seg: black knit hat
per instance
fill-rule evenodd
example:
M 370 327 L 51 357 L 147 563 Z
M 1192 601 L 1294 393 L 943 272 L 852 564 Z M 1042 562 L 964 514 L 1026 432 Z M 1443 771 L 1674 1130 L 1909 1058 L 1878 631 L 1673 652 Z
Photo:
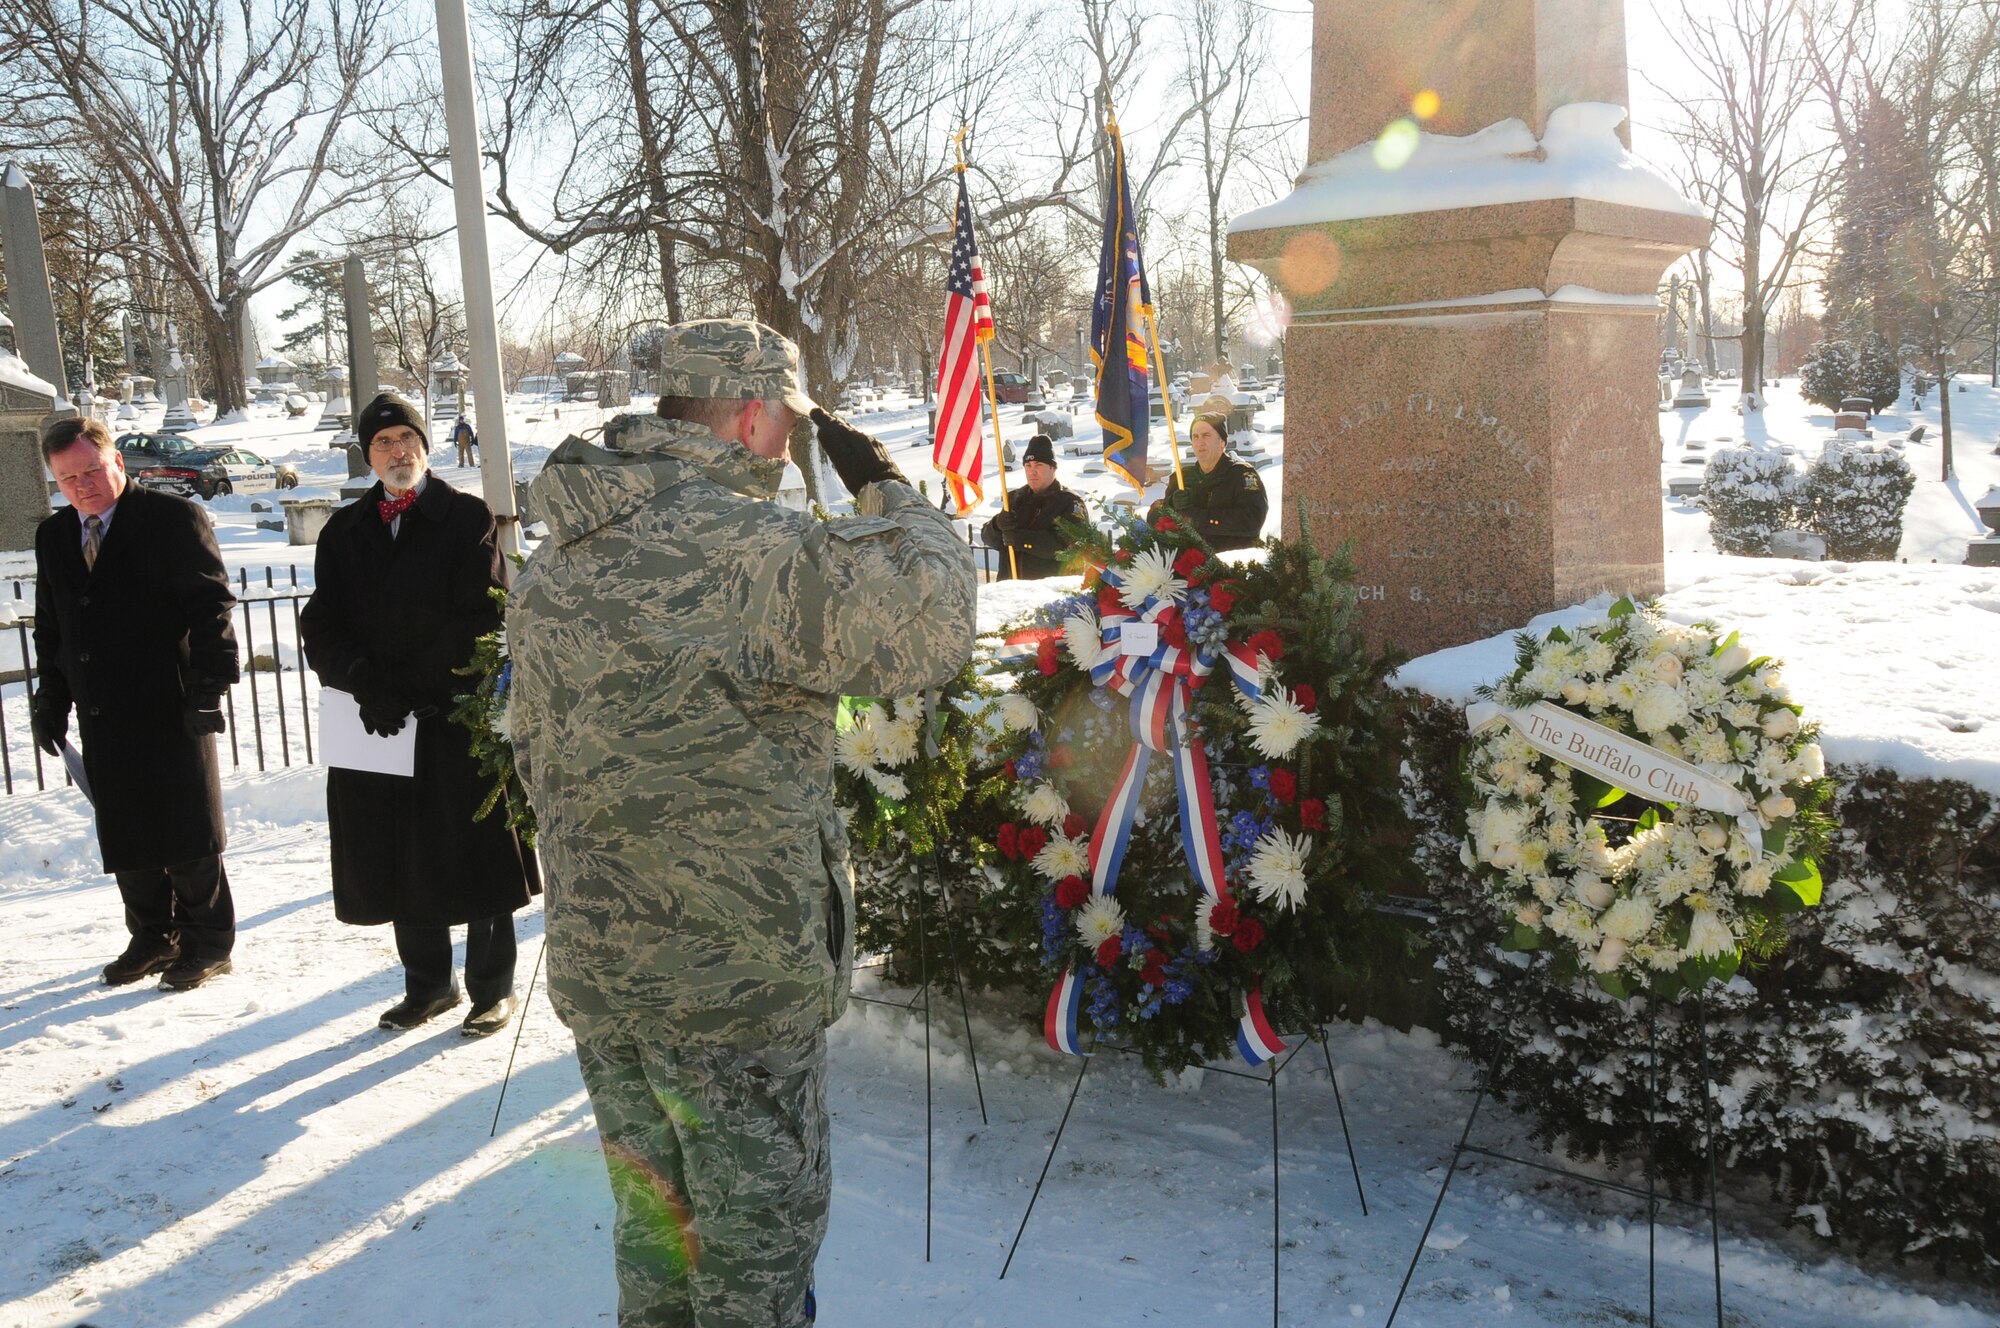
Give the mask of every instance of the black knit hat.
M 1036 461 L 1052 466 L 1056 465 L 1052 440 L 1048 435 L 1038 433 L 1031 438 L 1027 444 L 1024 455 L 1024 461 Z
M 375 434 L 385 427 L 406 426 L 414 430 L 429 443 L 422 417 L 413 405 L 401 396 L 391 392 L 383 392 L 368 403 L 357 418 L 356 425 L 359 442 L 365 450 L 369 447 Z

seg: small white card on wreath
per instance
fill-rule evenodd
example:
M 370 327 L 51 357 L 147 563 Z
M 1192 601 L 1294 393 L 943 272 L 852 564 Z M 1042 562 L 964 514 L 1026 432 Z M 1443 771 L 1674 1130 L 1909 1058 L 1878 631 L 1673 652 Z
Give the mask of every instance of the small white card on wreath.
M 1127 656 L 1152 654 L 1158 648 L 1158 628 L 1156 623 L 1137 621 L 1124 623 L 1120 630 L 1119 647 L 1120 653 Z

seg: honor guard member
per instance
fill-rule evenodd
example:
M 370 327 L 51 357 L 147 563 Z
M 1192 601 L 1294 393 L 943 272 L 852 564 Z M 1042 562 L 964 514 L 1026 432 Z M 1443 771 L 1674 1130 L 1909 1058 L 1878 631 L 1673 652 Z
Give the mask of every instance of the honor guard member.
M 1020 579 L 1040 579 L 1061 574 L 1061 560 L 1071 546 L 1071 539 L 1056 527 L 1060 519 L 1085 519 L 1085 508 L 1079 496 L 1063 487 L 1058 480 L 1052 441 L 1047 435 L 1037 434 L 1027 444 L 1021 468 L 1027 483 L 1009 493 L 1007 506 L 986 522 L 982 535 L 985 546 L 1001 551 L 1000 579 L 1011 579 L 1017 566 Z M 1012 566 L 1007 557 L 1009 547 L 1014 554 Z
M 1177 516 L 1218 551 L 1255 546 L 1260 541 L 1268 510 L 1268 495 L 1254 467 L 1227 452 L 1227 416 L 1206 411 L 1193 417 L 1190 427 L 1190 440 L 1197 466 L 1182 473 L 1185 488 L 1170 482 L 1163 502 L 1164 510 Z
M 41 439 L 42 456 L 68 503 L 37 526 L 34 639 L 40 676 L 31 711 L 32 734 L 45 753 L 60 755 L 74 708 L 104 870 L 116 877 L 131 942 L 101 973 L 106 985 L 125 985 L 159 972 L 167 990 L 189 990 L 230 969 L 236 932 L 234 904 L 222 858 L 225 842 L 215 736 L 225 729 L 221 698 L 240 673 L 231 615 L 236 602 L 206 513 L 187 500 L 130 483 L 109 431 L 99 421 L 70 418 L 51 424 Z
M 615 1202 L 620 1328 L 802 1328 L 813 1316 L 810 1287 L 830 1200 L 825 1028 L 846 1009 L 852 962 L 852 880 L 828 756 L 841 695 L 902 696 L 945 683 L 970 655 L 976 583 L 969 551 L 872 439 L 817 409 L 800 387 L 796 347 L 768 326 L 713 319 L 667 328 L 657 414 L 613 419 L 599 445 L 571 437 L 550 455 L 530 497 L 550 532 L 520 575 L 508 609 L 513 740 L 548 874 L 547 923 L 550 997 L 571 1032 L 601 1134 Z M 774 503 L 792 429 L 807 415 L 862 515 L 823 521 Z

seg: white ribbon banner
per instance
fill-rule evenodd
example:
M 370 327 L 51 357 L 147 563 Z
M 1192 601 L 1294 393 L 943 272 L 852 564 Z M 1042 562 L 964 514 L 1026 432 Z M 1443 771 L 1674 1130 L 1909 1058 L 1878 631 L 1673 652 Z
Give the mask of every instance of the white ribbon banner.
M 1627 792 L 1653 800 L 1691 806 L 1733 817 L 1752 844 L 1762 848 L 1762 826 L 1746 793 L 1686 761 L 1667 754 L 1639 740 L 1544 700 L 1526 708 L 1510 709 L 1488 699 L 1467 706 L 1468 726 L 1475 732 L 1503 719 L 1535 749 Z

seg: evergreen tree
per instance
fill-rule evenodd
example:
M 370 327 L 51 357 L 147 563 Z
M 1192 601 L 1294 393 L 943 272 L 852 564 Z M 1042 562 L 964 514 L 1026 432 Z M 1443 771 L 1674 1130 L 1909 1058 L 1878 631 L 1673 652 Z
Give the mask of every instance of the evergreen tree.
M 1835 339 L 1816 343 L 1806 364 L 1802 367 L 1800 381 L 1801 393 L 1808 400 L 1834 411 L 1860 377 L 1860 361 L 1852 344 L 1845 340 Z M 1889 400 L 1894 401 L 1897 391 L 1891 390 Z
M 301 291 L 301 299 L 279 312 L 278 319 L 286 325 L 302 319 L 279 342 L 278 351 L 294 359 L 333 364 L 344 358 L 345 324 L 341 267 L 336 256 L 313 249 L 303 249 L 292 255 L 291 264 L 298 265 L 285 279 Z
M 1923 173 L 1902 108 L 1878 92 L 1856 114 L 1854 136 L 1843 169 L 1834 213 L 1835 233 L 1823 287 L 1829 329 L 1856 341 L 1871 332 L 1879 334 L 1892 346 L 1898 344 L 1918 326 L 1915 275 L 1910 262 L 1912 239 L 1920 226 Z
M 1857 370 L 1852 386 L 1856 395 L 1868 397 L 1878 412 L 1890 407 L 1900 395 L 1902 378 L 1902 359 L 1885 337 L 1871 331 L 1864 340 L 1860 351 Z

